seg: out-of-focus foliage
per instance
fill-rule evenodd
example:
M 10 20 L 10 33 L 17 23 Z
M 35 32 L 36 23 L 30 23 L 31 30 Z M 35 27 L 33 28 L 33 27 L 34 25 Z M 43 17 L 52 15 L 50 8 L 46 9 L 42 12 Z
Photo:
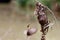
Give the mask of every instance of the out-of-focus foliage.
M 35 0 L 17 0 L 18 4 L 25 7 L 26 6 L 28 5 L 26 4 L 34 6 L 34 2 L 33 1 Z M 53 2 L 54 3 L 55 2 L 60 3 L 60 0 L 36 0 L 39 1 L 50 8 L 51 8 Z
M 42 3 L 50 8 L 52 7 L 54 3 L 56 3 L 60 5 L 60 0 L 40 0 L 41 4 Z
M 35 4 L 34 0 L 17 0 L 17 5 L 21 8 L 26 11 L 26 10 L 30 9 L 28 10 L 33 10 L 35 8 Z
M 50 8 L 51 8 L 52 0 L 40 0 L 41 3 L 49 7 Z
M 60 0 L 56 0 L 56 2 L 60 2 Z
M 34 0 L 29 0 L 27 4 L 28 7 L 29 5 L 29 8 L 33 8 L 35 3 L 34 4 Z
M 25 7 L 27 4 L 28 0 L 17 0 L 17 1 L 19 5 L 20 6 Z

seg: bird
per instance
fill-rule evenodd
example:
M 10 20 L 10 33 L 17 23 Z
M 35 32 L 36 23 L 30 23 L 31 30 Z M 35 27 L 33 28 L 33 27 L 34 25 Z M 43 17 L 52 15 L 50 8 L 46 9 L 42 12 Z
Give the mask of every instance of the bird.
M 28 26 L 31 24 L 28 24 L 27 26 L 27 30 L 24 31 L 24 34 L 28 36 L 30 36 L 36 33 L 37 32 L 37 28 L 33 27 L 32 28 Z

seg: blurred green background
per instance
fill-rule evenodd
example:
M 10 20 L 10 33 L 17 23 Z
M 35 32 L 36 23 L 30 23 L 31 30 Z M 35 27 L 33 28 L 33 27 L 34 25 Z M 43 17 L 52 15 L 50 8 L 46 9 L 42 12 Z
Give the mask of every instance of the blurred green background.
M 38 28 L 38 32 L 34 35 L 32 36 L 30 40 L 40 40 L 41 37 L 40 26 L 35 15 L 34 16 L 35 4 L 36 2 L 33 0 L 11 0 L 11 2 L 9 3 L 0 3 L 0 40 L 27 40 L 26 34 L 25 36 L 24 34 L 24 30 L 28 29 L 27 28 L 27 26 L 26 28 L 27 24 L 32 24 L 29 26 L 33 27 L 37 27 Z M 46 34 L 46 39 L 49 40 L 60 40 L 60 0 L 38 0 L 38 1 L 47 6 L 53 11 L 57 19 L 56 23 L 52 26 L 53 28 L 53 30 L 49 29 L 49 31 L 47 35 Z M 48 18 L 51 22 L 54 21 L 53 15 L 51 14 L 50 14 L 49 10 L 46 14 L 47 14 Z
M 53 11 L 58 20 L 60 19 L 59 16 L 60 18 L 60 0 L 36 0 L 38 1 L 45 5 Z M 17 1 L 17 5 L 18 5 L 20 9 L 22 6 L 23 11 L 25 9 L 26 10 L 30 10 L 28 11 L 34 10 L 35 6 L 35 2 L 36 4 L 35 0 L 15 0 Z

